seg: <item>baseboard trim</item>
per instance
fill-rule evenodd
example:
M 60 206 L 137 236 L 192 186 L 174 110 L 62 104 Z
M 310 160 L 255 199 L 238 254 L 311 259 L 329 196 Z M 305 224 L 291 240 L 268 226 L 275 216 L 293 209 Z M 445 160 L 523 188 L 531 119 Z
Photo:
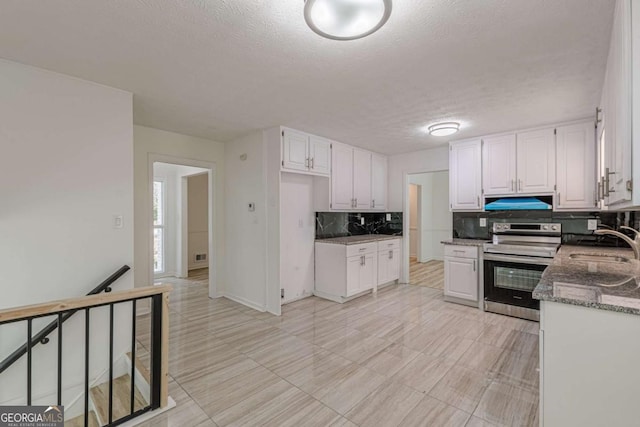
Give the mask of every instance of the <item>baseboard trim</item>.
M 254 309 L 260 312 L 267 312 L 266 307 L 262 306 L 242 297 L 237 296 L 227 293 L 223 293 L 225 294 L 220 295 L 228 299 L 246 306 L 250 308 Z

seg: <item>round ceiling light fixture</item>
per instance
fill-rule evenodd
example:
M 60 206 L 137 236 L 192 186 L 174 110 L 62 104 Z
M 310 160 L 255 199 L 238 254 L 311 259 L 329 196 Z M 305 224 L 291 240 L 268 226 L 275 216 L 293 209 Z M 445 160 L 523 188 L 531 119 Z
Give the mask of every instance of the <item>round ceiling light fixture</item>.
M 459 131 L 460 124 L 456 122 L 443 122 L 441 123 L 434 124 L 428 127 L 428 131 L 430 135 L 437 136 L 446 136 L 451 135 Z
M 385 24 L 390 16 L 392 8 L 392 0 L 305 0 L 304 13 L 305 21 L 312 30 L 323 37 L 335 40 L 353 40 L 365 37 L 375 32 Z

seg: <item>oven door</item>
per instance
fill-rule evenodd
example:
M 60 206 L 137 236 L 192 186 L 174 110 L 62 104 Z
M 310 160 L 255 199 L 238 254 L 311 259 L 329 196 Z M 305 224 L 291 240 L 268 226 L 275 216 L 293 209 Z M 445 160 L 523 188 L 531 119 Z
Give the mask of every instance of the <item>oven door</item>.
M 520 256 L 502 255 L 485 253 L 484 260 L 484 300 L 539 310 L 539 301 L 532 298 L 532 292 L 539 282 L 543 272 L 553 259 Z

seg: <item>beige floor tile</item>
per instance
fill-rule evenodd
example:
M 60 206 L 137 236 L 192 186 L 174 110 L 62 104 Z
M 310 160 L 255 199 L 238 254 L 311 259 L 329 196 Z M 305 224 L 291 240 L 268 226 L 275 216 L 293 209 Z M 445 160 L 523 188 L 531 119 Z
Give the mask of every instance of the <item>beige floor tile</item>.
M 453 366 L 447 373 L 435 386 L 428 394 L 433 397 L 450 405 L 469 413 L 473 412 L 490 382 L 484 375 L 458 366 Z
M 454 364 L 448 359 L 429 356 L 424 354 L 420 354 L 410 362 L 393 376 L 392 379 L 403 384 L 413 388 L 418 391 L 425 393 L 432 389 L 445 375 Z
M 474 415 L 497 425 L 506 426 L 538 426 L 538 393 L 530 390 L 501 382 L 493 381 L 487 389 L 476 409 Z
M 537 392 L 539 388 L 539 373 L 538 368 L 539 366 L 537 354 L 526 354 L 505 350 L 501 355 L 492 369 L 493 378 L 496 380 L 529 389 Z
M 392 343 L 382 351 L 373 355 L 362 362 L 364 366 L 388 378 L 393 376 L 401 369 L 418 356 L 419 352 L 408 348 L 396 343 Z
M 425 396 L 422 400 L 402 421 L 401 426 L 406 427 L 432 426 L 445 427 L 464 427 L 467 421 L 470 418 L 470 414 L 453 407 L 428 396 Z
M 297 363 L 298 366 L 292 366 L 291 374 L 285 373 L 281 376 L 292 384 L 309 394 L 318 396 L 323 395 L 342 378 L 358 368 L 357 364 L 344 358 L 326 351 L 316 354 Z
M 380 426 L 391 427 L 400 425 L 402 421 L 406 416 L 420 401 L 424 395 L 400 383 L 388 379 L 388 381 L 362 401 L 354 408 L 347 413 L 346 417 L 359 426 Z
M 491 372 L 499 357 L 506 350 L 500 348 L 478 342 L 474 342 L 467 350 L 457 362 L 458 365 L 475 372 L 483 374 L 489 377 Z
M 176 402 L 176 406 L 168 411 L 157 416 L 148 421 L 139 425 L 141 427 L 183 427 L 189 425 L 199 425 L 207 422 L 212 423 L 208 416 L 188 394 L 174 381 L 170 381 L 169 386 L 169 394 Z
M 314 396 L 324 404 L 342 415 L 344 415 L 357 404 L 372 392 L 385 382 L 386 378 L 369 369 L 361 367 L 357 368 L 336 381 L 332 385 L 328 386 L 322 395 L 314 394 Z
M 448 330 L 446 332 L 436 337 L 426 345 L 422 352 L 428 355 L 439 357 L 443 357 L 455 362 L 474 344 L 473 340 L 450 334 Z
M 477 417 L 473 416 L 471 416 L 465 427 L 497 427 L 493 424 L 487 421 Z
M 346 426 L 349 424 L 341 424 L 342 420 L 349 422 L 334 411 L 316 400 L 309 397 L 298 404 L 294 406 L 290 406 L 284 411 L 264 424 L 264 426 L 277 427 L 294 427 L 305 426 L 314 427 L 337 426 L 342 425 Z

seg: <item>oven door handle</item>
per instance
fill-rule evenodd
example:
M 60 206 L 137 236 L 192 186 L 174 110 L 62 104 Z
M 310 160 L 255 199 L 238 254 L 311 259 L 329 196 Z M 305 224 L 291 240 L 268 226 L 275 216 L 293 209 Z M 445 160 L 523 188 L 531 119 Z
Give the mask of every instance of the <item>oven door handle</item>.
M 540 258 L 522 257 L 518 257 L 506 255 L 501 255 L 488 253 L 484 253 L 484 261 L 497 261 L 517 263 L 523 264 L 540 265 L 551 265 L 553 258 Z

